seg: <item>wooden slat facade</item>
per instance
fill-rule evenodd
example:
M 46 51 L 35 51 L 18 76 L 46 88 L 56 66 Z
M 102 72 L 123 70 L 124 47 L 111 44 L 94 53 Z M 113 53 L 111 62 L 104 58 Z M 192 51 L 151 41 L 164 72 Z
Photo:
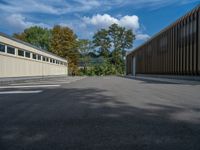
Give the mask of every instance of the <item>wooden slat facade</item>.
M 165 29 L 149 40 L 144 44 L 127 55 L 127 59 L 126 74 L 132 74 L 133 70 L 133 57 L 137 58 L 136 59 L 136 74 L 153 74 L 176 75 L 200 75 L 200 6 L 199 6 L 193 10 Z

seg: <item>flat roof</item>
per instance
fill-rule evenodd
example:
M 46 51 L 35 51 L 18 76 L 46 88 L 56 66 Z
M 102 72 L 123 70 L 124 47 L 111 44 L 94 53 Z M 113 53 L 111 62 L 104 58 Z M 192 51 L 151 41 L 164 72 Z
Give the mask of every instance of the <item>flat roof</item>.
M 23 41 L 10 36 L 4 33 L 0 32 L 0 36 L 2 36 L 6 38 L 10 39 L 14 41 L 25 45 L 35 49 L 43 52 L 54 56 L 64 60 L 68 60 L 55 54 L 46 50 L 44 50 L 40 48 L 29 43 Z
M 139 49 L 149 42 L 151 41 L 156 37 L 169 29 L 173 26 L 177 24 L 177 23 L 183 19 L 188 16 L 188 14 L 192 13 L 198 10 L 199 8 L 200 10 L 200 4 L 197 5 L 197 6 L 190 11 L 188 12 L 184 15 L 178 19 L 174 22 L 172 23 L 168 26 L 159 32 L 157 33 L 145 42 L 133 50 L 128 53 L 127 56 L 131 54 Z

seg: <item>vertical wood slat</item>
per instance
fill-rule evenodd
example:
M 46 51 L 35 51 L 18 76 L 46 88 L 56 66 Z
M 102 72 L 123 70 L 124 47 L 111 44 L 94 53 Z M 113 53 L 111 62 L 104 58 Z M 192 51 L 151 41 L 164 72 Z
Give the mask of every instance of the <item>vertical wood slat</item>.
M 161 50 L 162 48 L 161 54 L 162 58 L 161 56 L 162 64 L 162 68 L 161 66 L 162 70 L 161 71 L 163 75 L 165 72 L 165 66 L 166 68 L 165 63 L 165 54 L 164 56 L 165 51 L 164 42 L 165 37 L 165 33 L 164 31 L 162 38 L 162 42 L 163 42 L 162 46 Z
M 174 50 L 174 44 L 175 42 L 174 43 L 175 37 L 174 39 L 175 35 L 174 32 L 175 34 L 174 30 L 175 30 L 173 26 L 172 31 L 172 74 L 175 74 L 175 66 L 174 53 L 175 53 Z
M 178 45 L 177 47 L 178 43 L 177 32 L 177 28 L 178 28 L 176 24 L 175 31 L 175 50 L 174 48 L 175 52 L 174 56 L 175 62 L 175 74 L 178 74 L 178 47 L 177 49 Z
M 180 41 L 179 46 L 179 56 L 180 54 L 179 59 L 180 57 L 179 62 L 179 74 L 182 75 L 182 70 L 183 72 L 182 66 L 183 58 L 182 60 L 183 56 L 182 58 L 183 53 L 182 48 L 182 42 L 183 44 L 182 39 L 183 34 L 182 31 L 182 27 L 183 29 L 182 23 L 182 19 L 180 23 L 179 36 L 179 43 Z
M 168 62 L 169 56 L 169 47 L 170 43 L 169 38 L 169 34 L 170 30 L 169 29 L 166 35 L 167 37 L 166 53 L 166 70 L 165 74 L 168 74 L 169 70 L 168 72 L 169 67 L 168 69 L 169 64 L 169 60 Z
M 167 58 L 167 44 L 166 46 L 165 44 L 163 53 L 164 61 L 164 67 L 165 65 L 164 72 L 162 73 L 166 74 L 167 68 L 167 62 L 166 64 Z M 166 43 L 167 37 L 167 32 L 165 32 L 164 39 Z
M 169 65 L 170 69 L 169 70 L 169 74 L 172 74 L 173 65 L 172 56 L 173 42 L 173 38 L 172 40 L 173 36 L 173 29 L 171 29 L 170 32 L 170 42 L 171 40 L 170 46 L 170 50 L 169 61 Z
M 200 7 L 198 10 L 198 29 L 197 27 L 198 33 L 197 32 L 198 36 L 197 40 L 198 38 L 198 53 L 197 51 L 198 55 L 198 60 L 197 58 L 198 62 L 198 75 L 200 75 Z
M 181 31 L 181 49 L 182 53 L 181 58 L 181 75 L 184 75 L 184 17 L 181 23 L 182 26 Z
M 193 71 L 193 42 L 192 44 L 193 40 L 193 27 L 192 23 L 193 21 L 193 17 L 191 13 L 190 18 L 190 43 L 189 47 L 190 55 L 190 63 L 189 61 L 190 67 L 190 75 L 192 75 Z
M 144 45 L 140 48 L 141 54 L 139 51 L 135 54 L 139 56 L 140 60 L 136 60 L 136 63 L 139 68 L 136 68 L 136 72 L 151 74 L 159 73 L 160 74 L 168 74 L 195 75 L 200 74 L 200 24 L 199 22 L 200 20 L 199 8 L 189 13 L 180 20 L 166 30 Z M 167 42 L 167 46 L 165 43 L 162 42 Z M 127 67 L 129 64 L 127 61 Z M 129 72 L 128 68 L 126 72 Z M 129 61 L 131 60 L 126 60 Z
M 183 33 L 184 37 L 183 50 L 183 75 L 187 74 L 186 73 L 186 57 L 187 43 L 187 27 L 186 29 L 187 25 L 186 18 L 184 20 L 184 28 Z
M 186 28 L 187 32 L 186 30 L 186 61 L 185 59 L 186 63 L 186 75 L 190 74 L 189 73 L 189 17 L 187 17 Z
M 177 42 L 176 46 L 177 52 L 177 57 L 176 55 L 177 59 L 177 75 L 179 75 L 179 71 L 180 71 L 179 65 L 180 63 L 179 64 L 180 60 L 179 45 L 180 42 L 179 39 L 179 34 L 180 36 L 179 31 L 180 25 L 178 22 L 177 28 L 176 35 L 177 33 L 176 38 L 176 42 Z
M 193 33 L 194 31 L 193 36 L 193 45 L 192 43 L 193 47 L 193 75 L 197 75 L 196 65 L 197 63 L 196 58 L 197 54 L 196 47 L 197 41 L 196 43 L 197 35 L 196 37 L 197 33 L 197 31 L 196 24 L 197 26 L 196 21 L 197 21 L 196 10 L 193 16 Z

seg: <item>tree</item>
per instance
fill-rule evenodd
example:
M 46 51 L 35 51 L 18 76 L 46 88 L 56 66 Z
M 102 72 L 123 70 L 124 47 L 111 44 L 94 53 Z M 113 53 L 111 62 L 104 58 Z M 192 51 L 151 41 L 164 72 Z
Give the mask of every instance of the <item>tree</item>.
M 108 57 L 110 53 L 110 49 L 112 45 L 111 44 L 111 43 L 108 32 L 106 29 L 102 29 L 96 33 L 93 37 L 93 41 L 94 45 L 95 46 L 99 48 L 100 55 L 104 57 L 104 58 L 108 58 Z
M 132 30 L 121 27 L 120 26 L 116 24 L 112 24 L 108 29 L 102 29 L 97 32 L 94 36 L 93 39 L 94 44 L 98 49 L 99 47 L 100 54 L 109 60 L 111 64 L 113 64 L 118 72 L 119 73 L 124 73 L 125 69 L 125 62 L 124 58 L 126 53 L 126 49 L 128 49 L 132 48 L 133 44 L 134 39 L 135 41 L 135 36 L 132 31 Z
M 82 39 L 78 40 L 78 49 L 81 56 L 80 57 L 80 62 L 83 63 L 84 68 L 84 72 L 88 71 L 87 70 L 87 66 L 88 66 L 91 59 L 91 58 L 90 56 L 93 50 L 93 47 L 92 42 L 86 39 Z
M 116 24 L 112 24 L 109 28 L 108 32 L 109 32 L 110 39 L 113 44 L 113 48 L 114 48 L 112 52 L 112 57 L 114 64 L 119 65 L 123 64 L 122 65 L 122 66 L 125 65 L 123 60 L 125 56 L 125 49 L 130 49 L 133 45 L 133 40 L 135 40 L 135 36 L 132 31 L 133 30 L 125 30 L 127 29 Z
M 53 27 L 52 31 L 51 48 L 50 50 L 54 53 L 60 56 L 68 59 L 69 73 L 74 74 L 76 74 L 78 70 L 78 63 L 79 53 L 77 47 L 77 37 L 73 31 L 73 30 L 67 27 L 63 27 L 59 25 L 57 25 Z
M 40 48 L 45 50 L 49 50 L 51 43 L 50 45 L 52 35 L 51 30 L 50 30 L 46 28 L 42 28 L 37 26 L 34 26 L 26 29 L 21 33 L 17 33 L 13 34 L 13 38 L 14 37 L 23 41 L 27 42 L 36 46 Z

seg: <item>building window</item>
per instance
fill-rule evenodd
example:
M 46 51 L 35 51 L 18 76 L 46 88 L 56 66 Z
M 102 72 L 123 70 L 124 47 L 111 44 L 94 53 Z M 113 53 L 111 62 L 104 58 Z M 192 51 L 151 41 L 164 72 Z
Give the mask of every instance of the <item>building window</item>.
M 53 63 L 55 63 L 55 60 L 53 58 Z
M 0 52 L 5 52 L 5 45 L 1 44 L 0 45 Z
M 18 50 L 18 56 L 20 56 L 24 57 L 24 51 L 22 50 Z
M 30 52 L 25 51 L 27 52 L 25 52 L 25 57 L 28 58 L 30 58 Z
M 37 59 L 37 55 L 35 53 L 34 55 L 33 53 L 32 58 L 36 60 Z
M 8 46 L 7 49 L 7 53 L 11 54 L 15 54 L 15 48 Z
M 43 56 L 43 61 L 46 61 L 46 57 Z
M 36 59 L 41 60 L 41 55 L 38 55 L 38 58 Z

